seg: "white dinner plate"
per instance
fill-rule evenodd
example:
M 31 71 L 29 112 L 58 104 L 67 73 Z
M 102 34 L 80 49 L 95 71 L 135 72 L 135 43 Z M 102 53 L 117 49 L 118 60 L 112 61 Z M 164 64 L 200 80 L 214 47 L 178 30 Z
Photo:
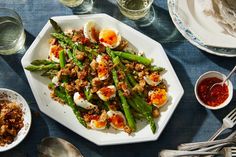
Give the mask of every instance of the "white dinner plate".
M 168 103 L 162 110 L 160 118 L 156 120 L 157 130 L 155 134 L 153 134 L 148 124 L 144 121 L 139 121 L 137 124 L 137 131 L 129 136 L 127 133 L 115 130 L 110 127 L 109 129 L 102 131 L 88 129 L 82 126 L 78 121 L 72 111 L 71 108 L 66 105 L 62 105 L 50 98 L 50 92 L 47 86 L 50 81 L 46 78 L 39 75 L 39 73 L 31 72 L 25 70 L 25 73 L 40 110 L 47 115 L 75 132 L 85 138 L 98 145 L 109 145 L 131 143 L 157 140 L 174 111 L 183 95 L 184 91 L 169 61 L 165 52 L 160 44 L 148 37 L 130 27 L 111 17 L 105 14 L 93 14 L 89 15 L 79 15 L 52 17 L 61 26 L 63 30 L 82 28 L 85 23 L 92 20 L 102 28 L 107 27 L 117 29 L 119 33 L 140 51 L 144 51 L 146 56 L 153 59 L 155 65 L 164 67 L 167 71 L 162 77 L 168 82 L 168 92 L 170 99 Z M 21 61 L 24 68 L 31 63 L 34 59 L 44 59 L 48 57 L 49 47 L 48 41 L 53 30 L 52 25 L 48 22 L 41 31 L 24 56 Z
M 0 152 L 6 151 L 11 149 L 18 145 L 24 139 L 28 133 L 30 129 L 31 123 L 31 112 L 29 107 L 25 99 L 18 93 L 9 89 L 4 88 L 0 88 L 0 100 L 8 100 L 12 102 L 16 102 L 20 107 L 23 113 L 23 119 L 24 117 L 23 123 L 24 125 L 18 133 L 13 142 L 9 144 L 3 145 L 5 146 L 0 146 Z
M 220 56 L 232 57 L 236 57 L 236 38 L 226 33 L 222 27 L 210 16 L 206 16 L 203 12 L 203 7 L 202 9 L 201 1 L 195 0 L 168 0 L 168 6 L 169 12 L 173 22 L 182 35 L 194 45 L 203 50 L 212 54 Z

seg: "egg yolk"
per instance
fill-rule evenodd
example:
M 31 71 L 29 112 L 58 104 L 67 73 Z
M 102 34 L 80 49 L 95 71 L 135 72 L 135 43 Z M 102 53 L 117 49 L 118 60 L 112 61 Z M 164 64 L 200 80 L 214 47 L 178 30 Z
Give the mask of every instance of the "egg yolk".
M 114 93 L 115 92 L 114 89 L 108 88 L 109 87 L 104 87 L 99 90 L 102 94 L 104 96 L 108 98 L 110 98 Z
M 99 121 L 93 120 L 93 122 L 96 128 L 101 128 L 105 126 L 106 126 L 107 122 L 105 121 Z
M 125 127 L 125 123 L 123 117 L 119 115 L 113 114 L 115 115 L 111 115 L 113 116 L 109 118 L 109 121 L 117 128 L 124 128 Z
M 100 40 L 99 38 L 100 42 L 101 42 L 111 45 L 115 44 L 116 42 L 117 44 L 118 39 L 117 38 L 117 34 L 112 30 L 104 30 L 100 32 Z
M 165 90 L 163 89 L 158 89 L 158 90 L 153 92 L 150 96 L 150 100 L 152 104 L 154 104 L 158 106 L 162 106 L 166 101 L 167 99 L 167 95 Z
M 150 75 L 150 79 L 155 82 L 158 82 L 160 79 L 159 75 L 155 73 L 153 73 Z
M 107 64 L 101 63 L 98 65 L 97 71 L 98 73 L 98 77 L 101 78 L 107 75 L 108 73 L 108 67 L 105 65 Z
M 51 48 L 51 53 L 57 58 L 59 58 L 59 53 L 62 49 L 63 51 L 63 48 L 59 46 L 55 45 L 54 44 Z

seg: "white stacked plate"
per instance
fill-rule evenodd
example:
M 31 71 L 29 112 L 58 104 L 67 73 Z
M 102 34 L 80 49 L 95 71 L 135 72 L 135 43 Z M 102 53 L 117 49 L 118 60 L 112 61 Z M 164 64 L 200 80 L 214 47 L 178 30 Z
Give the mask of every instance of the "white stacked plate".
M 231 57 L 236 57 L 236 38 L 226 33 L 220 25 L 213 17 L 205 15 L 203 11 L 201 1 L 197 0 L 168 0 L 168 4 L 169 12 L 173 22 L 182 35 L 191 43 L 201 49 L 209 53 L 220 56 Z

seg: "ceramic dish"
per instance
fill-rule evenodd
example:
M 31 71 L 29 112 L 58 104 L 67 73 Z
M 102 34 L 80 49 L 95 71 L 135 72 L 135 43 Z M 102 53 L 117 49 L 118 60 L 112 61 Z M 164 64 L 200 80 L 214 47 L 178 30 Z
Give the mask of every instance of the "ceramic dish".
M 213 106 L 206 105 L 199 97 L 197 93 L 197 88 L 200 82 L 205 79 L 207 78 L 214 77 L 218 78 L 222 80 L 227 77 L 225 75 L 219 72 L 215 71 L 210 71 L 208 72 L 207 72 L 201 75 L 196 82 L 194 90 L 195 94 L 196 97 L 199 103 L 203 106 L 209 109 L 215 110 L 220 109 L 228 105 L 232 99 L 233 95 L 233 86 L 231 81 L 229 80 L 226 81 L 226 84 L 228 88 L 229 94 L 228 98 L 221 104 L 217 106 L 213 107 Z
M 8 100 L 14 102 L 16 102 L 21 105 L 20 106 L 23 112 L 24 124 L 23 128 L 21 128 L 21 129 L 18 133 L 14 140 L 11 144 L 6 144 L 6 145 L 2 147 L 0 145 L 0 152 L 6 151 L 15 147 L 16 146 L 25 138 L 29 131 L 31 124 L 31 112 L 29 107 L 27 103 L 23 97 L 18 93 L 14 91 L 8 89 L 2 88 L 0 88 L 0 100 Z
M 165 52 L 160 44 L 139 32 L 115 19 L 105 14 L 94 14 L 94 15 L 66 16 L 52 17 L 61 26 L 63 30 L 81 28 L 87 22 L 91 20 L 99 24 L 100 27 L 104 28 L 106 27 L 115 29 L 119 31 L 120 35 L 130 42 L 137 50 L 145 52 L 146 57 L 154 59 L 154 64 L 165 68 L 167 72 L 162 76 L 168 83 L 168 93 L 171 98 L 167 105 L 162 110 L 160 118 L 156 119 L 157 131 L 154 135 L 146 122 L 141 121 L 137 122 L 137 131 L 129 135 L 126 133 L 115 130 L 111 128 L 101 131 L 88 129 L 82 126 L 77 120 L 70 107 L 66 105 L 62 105 L 54 101 L 50 97 L 50 92 L 47 85 L 50 80 L 39 75 L 39 74 L 30 72 L 25 70 L 25 73 L 37 102 L 41 111 L 47 115 L 85 138 L 98 145 L 109 145 L 130 143 L 156 140 L 160 135 L 174 111 L 183 95 L 184 91 L 169 61 Z M 49 21 L 44 27 L 35 40 L 22 59 L 23 68 L 28 65 L 35 59 L 44 59 L 48 57 L 49 47 L 48 41 L 53 30 Z
M 173 22 L 182 35 L 191 43 L 197 47 L 209 53 L 220 56 L 231 57 L 236 57 L 236 53 L 235 44 L 236 38 L 222 32 L 222 28 L 215 21 L 209 17 L 203 15 L 199 8 L 200 6 L 198 1 L 190 0 L 180 0 L 182 1 L 174 0 L 168 0 L 168 4 L 169 12 Z M 203 42 L 205 41 L 203 40 L 210 40 L 214 46 L 207 46 L 207 44 Z M 224 47 L 229 47 L 227 48 L 222 48 Z

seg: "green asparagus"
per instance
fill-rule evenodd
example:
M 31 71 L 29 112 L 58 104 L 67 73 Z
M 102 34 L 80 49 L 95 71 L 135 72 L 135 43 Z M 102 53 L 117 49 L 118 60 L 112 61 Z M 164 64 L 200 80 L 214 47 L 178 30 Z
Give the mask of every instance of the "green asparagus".
M 56 63 L 54 62 L 49 60 L 43 59 L 37 59 L 39 60 L 34 60 L 30 63 L 33 65 L 46 65 Z
M 130 108 L 125 97 L 124 96 L 122 91 L 118 89 L 118 94 L 120 98 L 122 105 L 123 111 L 124 109 L 125 116 L 128 122 L 129 127 L 133 130 L 131 131 L 135 131 L 136 130 L 136 126 L 134 118 L 130 110 Z M 118 85 L 119 82 L 116 70 L 114 68 L 110 71 L 112 72 L 112 76 L 116 87 L 117 89 Z M 110 49 L 109 48 L 107 52 L 112 58 L 116 57 L 114 55 L 110 53 Z
M 82 62 L 80 62 L 70 50 L 67 50 L 67 53 L 70 59 L 72 59 L 75 64 L 81 69 L 83 69 L 83 65 Z
M 65 35 L 57 33 L 51 33 L 51 35 L 60 41 L 64 42 L 66 44 L 72 48 L 75 47 L 77 47 L 78 50 L 83 51 L 84 51 L 84 46 L 83 45 L 78 43 L 74 43 L 70 38 Z
M 58 64 L 50 64 L 46 65 L 37 65 L 39 66 L 34 65 L 30 65 L 24 68 L 27 70 L 32 71 L 41 71 L 53 69 L 55 70 L 59 70 L 59 68 L 60 68 Z
M 56 32 L 59 33 L 63 33 L 62 29 L 61 28 L 57 23 L 57 22 L 52 19 L 49 19 L 51 24 Z
M 145 57 L 136 55 L 134 54 L 129 53 L 125 52 L 117 51 L 111 51 L 111 53 L 115 54 L 115 55 L 123 58 L 128 60 L 135 61 L 141 63 L 145 65 L 150 65 L 152 62 L 153 61 Z
M 106 109 L 107 111 L 110 109 L 109 105 L 109 101 L 105 101 L 104 104 L 105 111 Z
M 54 92 L 56 96 L 63 100 L 66 104 L 67 103 L 67 99 L 65 93 L 62 92 L 59 88 L 55 88 Z
M 82 117 L 79 110 L 77 109 L 74 103 L 72 98 L 69 94 L 68 91 L 65 90 L 65 92 L 67 100 L 68 105 L 72 108 L 73 111 L 80 123 L 86 127 L 87 125 L 83 118 Z
M 65 57 L 64 50 L 61 50 L 59 53 L 59 55 L 60 67 L 63 68 L 65 67 L 66 61 Z
M 57 75 L 58 71 L 59 70 L 55 70 L 51 69 L 49 70 L 48 70 L 42 73 L 41 76 L 45 76 L 51 79 L 55 76 Z
M 166 69 L 162 67 L 152 66 L 150 68 L 151 71 L 155 71 L 159 73 L 165 70 Z
M 71 47 L 73 47 L 75 44 L 70 38 L 62 34 L 56 33 L 51 33 L 51 35 L 60 41 L 64 41 L 63 42 Z
M 152 112 L 152 107 L 150 106 L 138 95 L 134 93 L 134 94 L 130 101 L 131 104 L 129 105 L 133 105 L 134 110 L 135 109 L 144 115 L 144 116 L 148 121 L 150 125 L 152 131 L 154 134 L 156 130 L 156 126 L 151 114 Z M 116 54 L 112 53 L 112 51 L 108 48 L 106 49 L 108 54 L 112 57 L 113 62 L 118 65 L 121 65 L 121 63 L 118 56 L 116 58 L 115 55 Z M 125 80 L 125 81 L 129 88 L 131 87 L 131 86 L 128 81 L 126 77 Z M 122 70 L 123 70 L 123 67 L 119 68 Z

